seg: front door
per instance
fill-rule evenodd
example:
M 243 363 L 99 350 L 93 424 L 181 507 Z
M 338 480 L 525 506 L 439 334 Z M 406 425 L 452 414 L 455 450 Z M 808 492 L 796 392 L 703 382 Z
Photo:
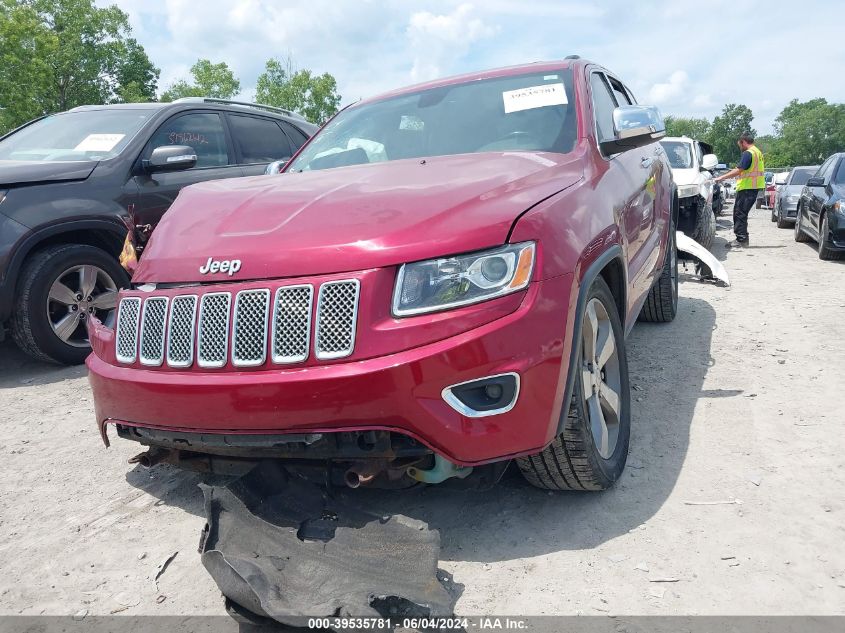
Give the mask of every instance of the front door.
M 139 192 L 136 214 L 136 224 L 155 226 L 170 206 L 182 188 L 188 185 L 209 180 L 243 176 L 241 166 L 236 165 L 221 115 L 215 112 L 191 112 L 176 115 L 163 123 L 153 135 L 144 151 L 142 158 L 147 158 L 155 147 L 173 145 L 186 145 L 192 147 L 198 156 L 196 166 L 189 170 L 148 174 L 142 173 L 135 177 Z

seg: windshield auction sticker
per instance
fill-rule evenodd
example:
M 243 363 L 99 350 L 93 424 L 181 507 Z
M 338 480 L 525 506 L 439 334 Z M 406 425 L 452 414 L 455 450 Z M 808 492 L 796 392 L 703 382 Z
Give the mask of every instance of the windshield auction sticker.
M 533 86 L 510 91 L 506 91 L 502 93 L 504 103 L 505 113 L 509 113 L 555 105 L 564 105 L 568 103 L 563 83 L 554 83 L 543 85 Z
M 106 152 L 110 151 L 124 138 L 125 134 L 98 133 L 90 134 L 75 147 L 73 151 L 83 151 Z

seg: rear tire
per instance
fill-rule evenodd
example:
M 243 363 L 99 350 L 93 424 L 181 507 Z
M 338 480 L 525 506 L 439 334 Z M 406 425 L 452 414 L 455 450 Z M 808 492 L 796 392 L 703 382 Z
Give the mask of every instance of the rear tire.
M 818 255 L 820 260 L 838 260 L 843 258 L 843 253 L 834 249 L 830 239 L 830 231 L 828 221 L 828 215 L 826 212 L 822 217 L 820 225 Z
M 794 227 L 794 238 L 795 242 L 804 243 L 810 241 L 810 238 L 806 234 L 803 229 L 802 224 L 802 209 L 800 203 L 799 205 L 797 215 Z
M 649 292 L 639 315 L 638 320 L 645 322 L 653 322 L 664 323 L 673 321 L 677 313 L 678 299 L 678 271 L 676 237 L 674 222 L 671 222 L 669 233 L 669 242 L 663 268 L 660 276 Z
M 630 434 L 630 400 L 629 381 L 623 329 L 611 291 L 600 276 L 590 288 L 582 317 L 580 334 L 576 332 L 578 365 L 576 375 L 570 377 L 574 384 L 570 403 L 564 403 L 561 415 L 561 433 L 544 449 L 535 455 L 517 458 L 516 462 L 524 478 L 535 487 L 551 490 L 599 491 L 609 488 L 620 478 L 626 464 Z M 602 363 L 608 352 L 602 353 L 611 342 L 615 359 Z M 588 394 L 585 388 L 586 381 L 593 387 Z M 597 317 L 594 323 L 590 317 L 590 310 Z M 616 410 L 609 402 L 615 400 Z M 585 348 L 585 339 L 590 342 Z
M 85 325 L 87 317 L 79 319 L 80 307 L 72 298 L 72 294 L 84 289 L 71 287 L 76 278 L 83 284 L 82 269 L 92 273 L 83 285 L 87 286 L 93 302 L 82 304 L 82 312 L 88 314 L 87 305 L 93 309 L 91 313 L 102 319 L 117 301 L 117 289 L 128 286 L 129 278 L 114 257 L 101 249 L 83 244 L 61 244 L 47 247 L 29 256 L 20 273 L 11 321 L 12 336 L 20 349 L 37 360 L 61 364 L 78 364 L 83 362 L 90 352 Z M 67 318 L 68 328 L 62 323 Z M 60 332 L 66 339 L 60 338 Z

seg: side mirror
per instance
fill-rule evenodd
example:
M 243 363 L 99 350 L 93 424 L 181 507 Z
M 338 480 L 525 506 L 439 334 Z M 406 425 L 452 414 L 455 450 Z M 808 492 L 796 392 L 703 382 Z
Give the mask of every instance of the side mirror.
M 142 165 L 145 170 L 151 173 L 155 172 L 176 171 L 189 169 L 195 167 L 197 160 L 197 156 L 195 151 L 192 147 L 177 145 L 170 146 L 162 146 L 154 148 L 149 159 L 143 160 Z
M 824 187 L 825 185 L 824 178 L 820 177 L 812 177 L 807 180 L 806 187 Z
M 290 159 L 286 159 L 284 160 L 278 160 L 270 163 L 265 169 L 264 175 L 272 175 L 279 174 Z
M 714 170 L 718 165 L 718 160 L 716 154 L 707 154 L 702 157 L 701 168 L 705 170 L 710 171 Z
M 600 140 L 600 148 L 606 154 L 613 154 L 650 144 L 655 141 L 665 136 L 665 124 L 657 108 L 650 106 L 620 106 L 613 110 L 614 138 Z

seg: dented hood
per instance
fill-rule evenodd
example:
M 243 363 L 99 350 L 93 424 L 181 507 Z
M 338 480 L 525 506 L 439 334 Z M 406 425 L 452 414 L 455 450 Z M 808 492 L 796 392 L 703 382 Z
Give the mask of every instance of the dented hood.
M 470 251 L 504 243 L 515 219 L 534 204 L 576 183 L 583 174 L 577 154 L 511 152 L 460 155 L 396 161 L 326 170 L 206 182 L 184 189 L 154 232 L 132 281 L 166 283 L 291 277 L 370 269 L 449 254 Z M 240 269 L 231 277 L 228 272 L 200 274 L 208 259 L 241 261 Z

